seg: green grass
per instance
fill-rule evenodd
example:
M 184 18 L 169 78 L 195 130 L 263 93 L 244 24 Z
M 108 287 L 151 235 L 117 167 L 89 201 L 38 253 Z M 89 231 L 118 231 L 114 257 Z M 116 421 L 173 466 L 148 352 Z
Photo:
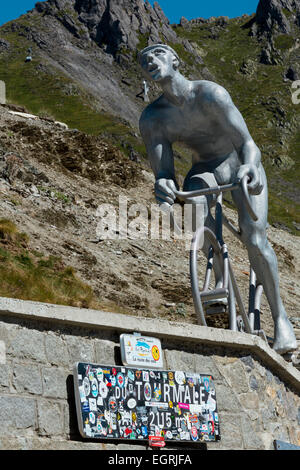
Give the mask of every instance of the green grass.
M 20 232 L 14 223 L 7 219 L 0 219 L 0 275 L 1 279 L 0 290 L 0 296 L 20 299 L 37 301 L 56 304 L 88 308 L 97 308 L 99 303 L 95 296 L 91 287 L 79 279 L 73 267 L 65 266 L 60 258 L 52 256 L 46 257 L 42 254 L 29 249 L 29 237 L 24 233 Z

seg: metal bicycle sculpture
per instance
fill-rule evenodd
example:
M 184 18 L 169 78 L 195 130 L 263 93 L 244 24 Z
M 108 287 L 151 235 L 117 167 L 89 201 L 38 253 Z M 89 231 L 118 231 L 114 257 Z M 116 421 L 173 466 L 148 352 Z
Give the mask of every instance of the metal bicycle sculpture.
M 210 187 L 193 191 L 175 191 L 177 198 L 185 202 L 188 198 L 200 196 L 216 195 L 215 224 L 215 233 L 209 228 L 205 226 L 199 227 L 195 232 L 192 240 L 190 252 L 190 272 L 192 293 L 195 310 L 199 324 L 203 326 L 207 326 L 205 314 L 210 315 L 227 312 L 229 316 L 229 329 L 236 331 L 245 331 L 246 333 L 258 335 L 267 341 L 264 331 L 260 328 L 260 304 L 263 288 L 261 284 L 257 283 L 254 270 L 250 267 L 249 305 L 247 313 L 232 267 L 227 246 L 223 239 L 222 223 L 240 240 L 240 233 L 230 222 L 223 213 L 222 200 L 223 193 L 232 191 L 241 187 L 248 212 L 255 222 L 258 218 L 252 208 L 247 186 L 247 175 L 240 182 L 221 186 Z M 197 253 L 201 236 L 207 236 L 210 243 L 207 266 L 202 290 L 199 289 L 199 282 L 197 265 L 198 261 Z M 223 276 L 222 287 L 209 288 L 214 263 L 219 263 Z M 170 209 L 171 221 L 174 229 L 178 229 L 172 207 Z M 239 309 L 239 315 L 237 315 L 236 303 Z

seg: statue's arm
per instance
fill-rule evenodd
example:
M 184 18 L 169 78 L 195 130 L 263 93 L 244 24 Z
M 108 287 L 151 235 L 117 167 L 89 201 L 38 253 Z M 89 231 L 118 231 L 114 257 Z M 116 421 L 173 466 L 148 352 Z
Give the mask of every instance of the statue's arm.
M 223 87 L 218 87 L 211 93 L 209 105 L 218 125 L 222 130 L 231 140 L 238 154 L 241 165 L 237 174 L 237 179 L 241 179 L 246 174 L 250 175 L 251 180 L 249 188 L 252 193 L 258 194 L 262 191 L 262 186 L 260 181 L 259 168 L 261 161 L 261 153 L 254 141 L 240 112 L 234 104 L 228 92 Z
M 161 123 L 152 119 L 154 118 L 148 118 L 146 113 L 144 112 L 141 117 L 139 125 L 141 134 L 144 142 L 151 167 L 156 179 L 155 188 L 156 199 L 159 203 L 166 202 L 172 205 L 176 198 L 176 197 L 173 191 L 177 186 L 175 174 L 173 150 L 171 144 L 162 133 L 162 128 Z

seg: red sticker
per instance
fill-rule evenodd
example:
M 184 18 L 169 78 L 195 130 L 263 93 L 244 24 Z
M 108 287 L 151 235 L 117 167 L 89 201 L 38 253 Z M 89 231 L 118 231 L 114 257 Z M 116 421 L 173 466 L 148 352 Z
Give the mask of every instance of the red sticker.
M 166 444 L 163 436 L 149 436 L 149 445 L 152 447 L 164 447 Z

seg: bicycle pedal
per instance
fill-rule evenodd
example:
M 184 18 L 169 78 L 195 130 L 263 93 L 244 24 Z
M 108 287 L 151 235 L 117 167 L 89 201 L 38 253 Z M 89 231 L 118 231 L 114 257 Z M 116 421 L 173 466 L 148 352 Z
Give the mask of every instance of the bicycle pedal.
M 205 314 L 210 315 L 219 314 L 223 314 L 227 312 L 226 306 L 225 305 L 217 304 L 212 304 L 214 305 L 206 306 L 205 305 L 203 306 L 205 313 Z
M 227 305 L 228 293 L 229 295 L 228 289 L 222 288 L 215 288 L 217 289 L 207 291 L 203 291 L 200 293 L 201 301 L 205 304 L 209 304 L 207 303 L 214 304 L 222 304 Z

